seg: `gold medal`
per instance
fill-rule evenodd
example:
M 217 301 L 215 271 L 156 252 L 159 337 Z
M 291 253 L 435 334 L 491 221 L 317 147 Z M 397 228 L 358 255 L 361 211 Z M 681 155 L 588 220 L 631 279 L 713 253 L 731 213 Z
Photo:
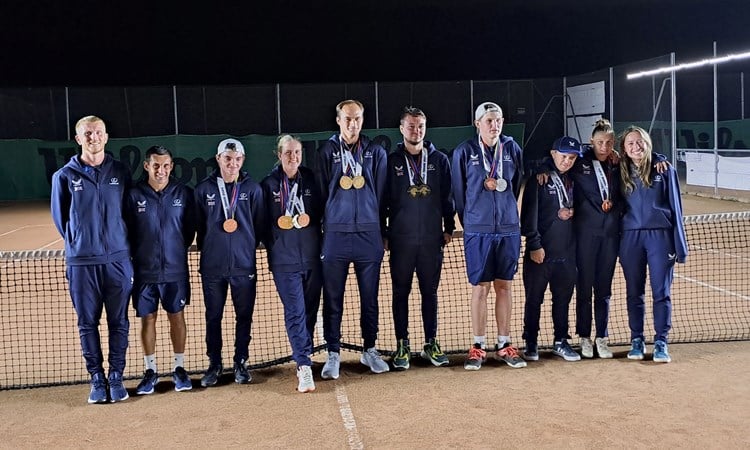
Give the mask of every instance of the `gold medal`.
M 604 212 L 609 212 L 611 209 L 613 205 L 613 203 L 608 199 L 606 200 L 604 200 L 601 207 Z
M 350 177 L 345 175 L 340 178 L 339 184 L 342 189 L 347 190 L 351 189 L 351 188 L 353 184 L 353 179 Z
M 431 193 L 431 189 L 427 184 L 423 184 L 418 187 L 419 193 L 422 197 L 426 197 Z
M 288 230 L 292 228 L 293 226 L 293 220 L 292 216 L 285 215 L 281 216 L 280 216 L 277 220 L 278 227 L 284 230 Z
M 418 197 L 416 196 L 419 195 L 419 188 L 415 185 L 413 185 L 409 187 L 407 191 L 412 198 Z
M 356 189 L 360 189 L 364 187 L 365 183 L 365 179 L 363 176 L 359 175 L 353 178 L 353 187 Z
M 489 191 L 494 191 L 497 187 L 497 180 L 489 177 L 485 179 L 484 184 L 485 189 Z
M 238 227 L 238 222 L 234 219 L 226 219 L 223 223 L 223 229 L 228 233 L 232 233 L 236 231 Z
M 296 217 L 296 221 L 299 225 L 302 228 L 307 227 L 310 223 L 310 216 L 304 213 L 297 216 Z

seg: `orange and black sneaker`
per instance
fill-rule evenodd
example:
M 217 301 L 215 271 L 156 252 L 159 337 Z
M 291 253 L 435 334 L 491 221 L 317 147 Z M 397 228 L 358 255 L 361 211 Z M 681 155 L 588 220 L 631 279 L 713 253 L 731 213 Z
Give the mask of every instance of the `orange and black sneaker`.
M 498 346 L 496 343 L 494 356 L 496 360 L 505 362 L 508 365 L 513 368 L 522 368 L 527 366 L 526 360 L 522 359 L 517 349 L 508 343 L 506 343 L 502 348 L 498 348 Z
M 464 364 L 465 370 L 479 370 L 482 364 L 486 359 L 486 352 L 482 349 L 481 344 L 475 343 L 469 351 L 468 356 Z

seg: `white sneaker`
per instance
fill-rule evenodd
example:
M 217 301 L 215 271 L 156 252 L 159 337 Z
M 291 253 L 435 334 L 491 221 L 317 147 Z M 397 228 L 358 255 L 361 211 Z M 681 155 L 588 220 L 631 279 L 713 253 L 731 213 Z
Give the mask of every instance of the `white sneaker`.
M 373 373 L 383 373 L 389 371 L 389 367 L 387 363 L 383 360 L 380 353 L 373 347 L 366 350 L 362 355 L 361 359 L 361 363 L 370 368 Z
M 581 355 L 585 358 L 593 358 L 594 354 L 593 344 L 591 338 L 581 338 L 580 342 L 581 350 Z
M 340 360 L 340 354 L 337 352 L 328 352 L 328 358 L 322 370 L 321 375 L 322 379 L 334 379 L 334 380 L 339 378 Z
M 608 338 L 604 337 L 602 338 L 596 337 L 595 341 L 597 352 L 600 358 L 604 359 L 608 359 L 613 358 L 613 353 L 608 347 Z
M 311 367 L 306 365 L 298 367 L 297 371 L 298 385 L 297 390 L 302 393 L 311 392 L 315 390 L 315 386 L 312 372 Z

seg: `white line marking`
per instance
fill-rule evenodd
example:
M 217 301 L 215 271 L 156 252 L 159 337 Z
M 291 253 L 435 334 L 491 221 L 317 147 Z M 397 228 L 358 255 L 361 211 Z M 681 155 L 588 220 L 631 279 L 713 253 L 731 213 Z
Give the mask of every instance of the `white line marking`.
M 60 242 L 64 239 L 60 238 L 47 244 L 43 246 L 36 249 L 37 250 L 43 250 Z
M 336 383 L 335 392 L 337 401 L 339 405 L 339 409 L 343 422 L 344 427 L 347 432 L 347 437 L 350 449 L 357 450 L 365 449 L 358 432 L 356 423 L 349 401 L 346 391 L 343 385 Z
M 4 233 L 0 233 L 0 237 L 16 232 L 29 228 L 48 227 L 48 225 L 26 225 L 21 227 L 8 231 Z
M 733 296 L 738 297 L 745 300 L 750 301 L 750 296 L 742 295 L 726 289 L 722 288 L 688 277 L 675 274 L 675 277 L 686 280 L 704 287 L 729 295 Z
M 719 254 L 728 257 L 740 259 L 746 261 L 750 261 L 750 258 L 746 257 L 746 256 L 729 253 L 722 252 L 718 250 L 708 249 L 704 249 L 700 246 L 696 246 L 693 248 L 704 251 L 708 253 Z

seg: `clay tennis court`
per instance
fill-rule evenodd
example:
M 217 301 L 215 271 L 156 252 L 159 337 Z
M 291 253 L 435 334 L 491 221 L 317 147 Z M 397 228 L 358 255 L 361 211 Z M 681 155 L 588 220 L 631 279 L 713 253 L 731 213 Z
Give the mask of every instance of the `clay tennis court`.
M 126 383 L 132 399 L 117 405 L 86 405 L 87 385 L 0 391 L 0 448 L 62 447 L 171 447 L 348 448 L 651 447 L 699 447 L 748 448 L 750 440 L 744 430 L 750 415 L 749 341 L 670 345 L 673 363 L 664 365 L 626 360 L 627 347 L 617 347 L 614 360 L 586 360 L 570 364 L 543 352 L 539 361 L 520 371 L 492 361 L 476 373 L 462 369 L 463 355 L 454 355 L 448 368 L 435 368 L 415 359 L 408 372 L 373 375 L 358 363 L 358 353 L 344 352 L 341 379 L 327 382 L 318 378 L 324 355 L 315 355 L 316 392 L 304 395 L 297 393 L 293 364 L 283 364 L 253 371 L 253 383 L 243 386 L 235 385 L 229 375 L 217 388 L 200 389 L 197 375 L 193 376 L 195 389 L 185 393 L 174 393 L 169 377 L 165 377 L 154 396 L 134 397 L 135 379 Z M 1 207 L 0 250 L 62 249 L 44 203 Z M 45 348 L 61 339 L 78 345 L 73 307 L 54 324 L 35 324 L 40 330 L 49 329 L 50 342 L 24 342 L 20 354 L 6 357 L 3 371 L 13 370 L 13 358 L 42 359 L 49 373 L 84 370 L 77 347 L 70 361 Z M 683 198 L 686 215 L 747 210 L 748 204 L 688 196 Z M 138 323 L 131 319 L 131 346 L 128 359 L 129 371 L 141 371 L 142 359 L 137 337 Z M 279 314 L 274 302 L 259 299 L 255 316 Z M 442 286 L 469 290 L 460 274 L 443 277 Z M 675 277 L 675 334 L 680 331 L 678 302 L 689 303 L 678 294 L 682 281 Z M 522 316 L 522 285 L 518 276 L 515 285 L 515 318 Z M 388 322 L 381 324 L 380 346 L 390 348 L 392 339 Z M 413 349 L 421 342 L 421 331 L 416 314 L 412 314 Z M 468 303 L 463 317 L 441 317 L 441 327 L 455 320 L 468 327 Z M 160 368 L 169 365 L 169 349 L 160 340 Z M 390 308 L 382 291 L 391 287 L 381 279 L 381 311 Z M 460 347 L 468 338 L 468 332 L 443 345 Z M 188 356 L 196 367 L 203 366 L 205 357 L 201 353 Z M 190 338 L 200 348 L 201 331 L 189 330 Z M 192 314 L 198 314 L 201 296 L 195 291 Z M 358 342 L 356 330 L 344 338 L 350 342 Z M 706 277 L 721 277 L 721 268 Z M 521 334 L 514 329 L 513 336 L 518 343 Z M 285 345 L 285 336 L 280 336 L 277 345 Z

